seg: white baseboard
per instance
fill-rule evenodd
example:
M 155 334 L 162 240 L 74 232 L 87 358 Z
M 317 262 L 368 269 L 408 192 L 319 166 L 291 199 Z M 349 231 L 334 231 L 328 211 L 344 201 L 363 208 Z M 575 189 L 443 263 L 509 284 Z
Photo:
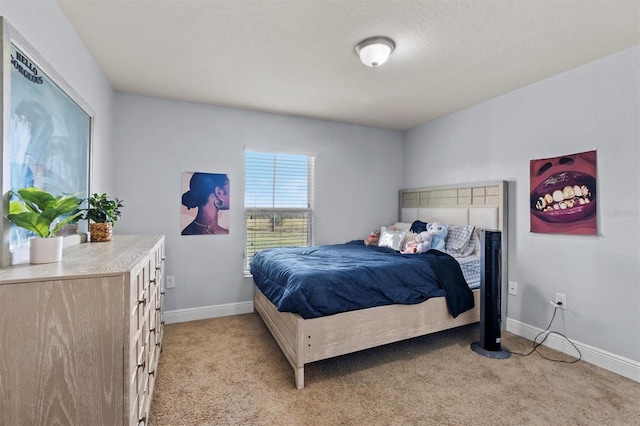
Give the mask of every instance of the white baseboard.
M 640 363 L 624 357 L 581 343 L 574 341 L 572 338 L 571 341 L 579 350 L 582 354 L 582 359 L 587 362 L 640 383 Z M 531 341 L 543 330 L 507 317 L 506 331 L 515 334 Z M 546 340 L 543 345 L 559 351 L 568 355 L 577 357 L 578 355 L 572 345 L 563 338 L 555 334 L 551 334 Z M 542 340 L 542 335 L 538 340 Z
M 194 308 L 169 311 L 165 311 L 163 314 L 163 319 L 166 324 L 178 323 L 227 316 L 251 313 L 254 309 L 252 300 L 247 302 L 244 302 Z

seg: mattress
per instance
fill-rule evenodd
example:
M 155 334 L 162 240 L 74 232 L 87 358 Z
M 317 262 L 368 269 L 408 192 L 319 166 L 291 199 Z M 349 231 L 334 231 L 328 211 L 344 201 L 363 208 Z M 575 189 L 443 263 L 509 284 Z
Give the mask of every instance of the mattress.
M 392 304 L 411 304 L 420 303 L 432 297 L 446 297 L 450 313 L 454 317 L 474 306 L 473 295 L 465 279 L 460 263 L 448 254 L 433 250 L 419 254 L 402 254 L 390 248 L 364 245 L 361 239 L 342 244 L 322 246 L 266 249 L 253 256 L 250 270 L 257 287 L 281 312 L 292 312 L 300 314 L 304 318 L 314 318 L 348 311 Z

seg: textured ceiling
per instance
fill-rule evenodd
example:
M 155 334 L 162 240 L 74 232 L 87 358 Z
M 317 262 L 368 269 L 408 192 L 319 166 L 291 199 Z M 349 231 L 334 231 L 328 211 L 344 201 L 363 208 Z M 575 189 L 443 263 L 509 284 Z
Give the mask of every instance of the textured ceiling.
M 269 0 L 55 0 L 117 91 L 158 97 L 294 115 L 392 129 L 404 130 L 640 43 L 640 1 L 629 0 Z M 379 34 L 394 39 L 397 47 L 387 64 L 376 69 L 362 66 L 353 50 L 360 40 Z

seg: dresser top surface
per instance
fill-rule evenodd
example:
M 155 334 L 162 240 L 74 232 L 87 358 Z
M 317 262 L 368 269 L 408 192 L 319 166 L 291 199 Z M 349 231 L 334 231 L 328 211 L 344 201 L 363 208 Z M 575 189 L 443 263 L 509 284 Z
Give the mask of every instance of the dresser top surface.
M 112 241 L 104 242 L 89 242 L 80 244 L 64 249 L 61 262 L 35 265 L 29 264 L 21 264 L 0 268 L 0 285 L 21 282 L 40 281 L 62 279 L 69 279 L 100 276 L 116 275 L 128 272 L 138 264 L 141 257 L 147 253 L 163 239 L 164 235 L 115 235 Z

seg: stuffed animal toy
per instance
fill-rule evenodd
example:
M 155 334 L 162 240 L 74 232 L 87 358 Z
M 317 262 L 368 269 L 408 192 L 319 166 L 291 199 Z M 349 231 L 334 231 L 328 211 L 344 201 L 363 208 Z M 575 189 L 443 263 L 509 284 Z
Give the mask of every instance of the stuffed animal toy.
M 369 236 L 364 242 L 365 247 L 366 246 L 377 246 L 378 244 L 380 233 L 379 231 L 373 231 Z
M 410 240 L 412 241 L 408 241 L 404 248 L 401 252 L 403 254 L 413 254 L 417 253 L 417 242 L 414 240 Z
M 431 236 L 429 232 L 423 231 L 414 238 L 414 240 L 408 241 L 405 247 L 401 252 L 403 254 L 410 254 L 423 253 L 429 250 L 431 242 Z
M 432 232 L 427 230 L 420 233 L 416 238 L 417 245 L 416 250 L 417 253 L 424 253 L 428 251 L 431 247 L 433 235 Z
M 445 250 L 445 246 L 446 238 L 448 234 L 448 225 L 435 222 L 427 225 L 427 231 L 432 235 L 431 242 L 431 249 L 435 249 L 444 252 Z

